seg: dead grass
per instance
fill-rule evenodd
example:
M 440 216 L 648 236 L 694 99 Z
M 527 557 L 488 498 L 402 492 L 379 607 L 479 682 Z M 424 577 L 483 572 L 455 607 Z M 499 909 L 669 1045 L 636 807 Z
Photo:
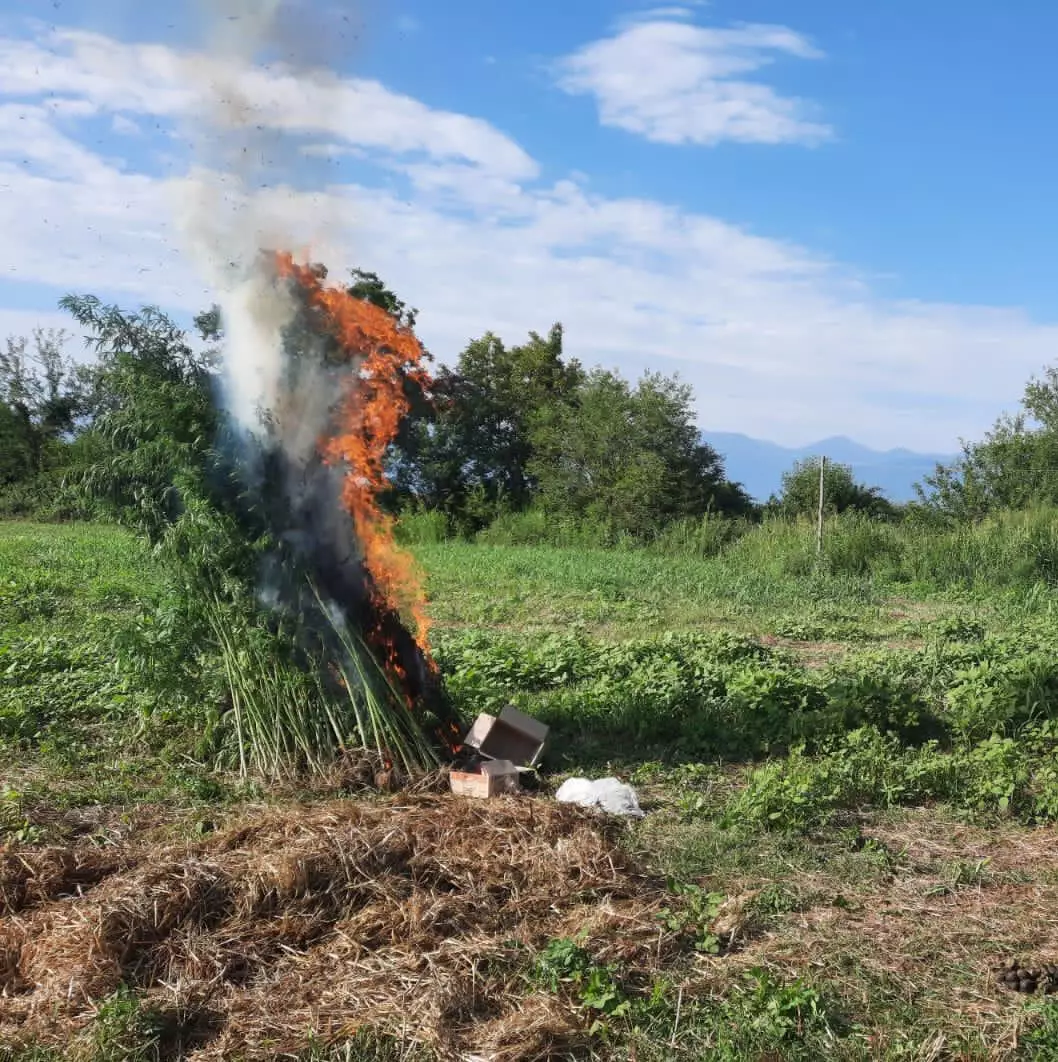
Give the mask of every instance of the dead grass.
M 529 951 L 586 927 L 594 954 L 645 969 L 670 955 L 676 941 L 660 937 L 656 914 L 663 892 L 620 849 L 617 827 L 582 809 L 529 799 L 482 803 L 425 795 L 380 803 L 339 802 L 255 812 L 238 825 L 201 843 L 4 853 L 0 874 L 5 904 L 0 917 L 0 1046 L 70 1044 L 87 1027 L 100 1002 L 124 982 L 199 1033 L 187 1057 L 265 1059 L 348 1038 L 363 1025 L 429 1045 L 446 1058 L 476 1056 L 500 1062 L 562 1056 L 587 1042 L 582 1016 L 559 996 L 529 994 L 521 976 Z
M 1014 957 L 1033 965 L 1058 962 L 1058 831 L 1017 826 L 984 828 L 954 822 L 933 810 L 917 809 L 898 819 L 865 824 L 863 834 L 886 847 L 892 858 L 892 872 L 849 882 L 823 871 L 796 871 L 783 880 L 788 889 L 809 900 L 762 930 L 735 926 L 742 945 L 721 961 L 709 960 L 696 993 L 723 994 L 731 983 L 752 968 L 768 969 L 781 981 L 803 976 L 826 984 L 852 1013 L 883 1031 L 897 1012 L 909 1015 L 917 1028 L 933 1030 L 937 1058 L 964 1058 L 969 1041 L 975 1046 L 974 1056 L 1006 1061 L 1018 1057 L 1018 1039 L 1026 1023 L 1025 999 L 996 985 L 995 968 Z M 725 882 L 731 893 L 750 895 L 770 883 L 764 878 L 745 876 Z

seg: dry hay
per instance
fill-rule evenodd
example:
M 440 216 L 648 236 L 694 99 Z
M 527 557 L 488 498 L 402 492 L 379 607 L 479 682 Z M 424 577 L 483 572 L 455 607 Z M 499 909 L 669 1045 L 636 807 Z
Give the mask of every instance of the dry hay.
M 126 861 L 113 853 L 93 848 L 71 848 L 53 847 L 19 850 L 0 847 L 0 917 L 17 913 L 25 909 L 64 896 L 78 894 L 124 866 Z
M 0 1044 L 67 1043 L 89 1023 L 99 1001 L 125 982 L 171 1013 L 208 1015 L 208 1030 L 188 1058 L 271 1058 L 306 1048 L 310 1035 L 322 1043 L 347 1038 L 363 1025 L 433 1046 L 445 1057 L 474 1056 L 497 1061 L 563 1056 L 584 1041 L 584 1021 L 558 996 L 529 995 L 517 976 L 529 950 L 584 926 L 595 955 L 648 967 L 675 944 L 658 938 L 659 887 L 632 865 L 617 843 L 616 827 L 582 809 L 527 798 L 479 803 L 446 797 L 422 796 L 383 803 L 338 802 L 262 813 L 203 842 L 99 855 L 97 863 L 77 853 L 6 854 L 0 878 L 13 897 L 0 916 Z M 40 875 L 18 878 L 10 868 L 20 861 Z

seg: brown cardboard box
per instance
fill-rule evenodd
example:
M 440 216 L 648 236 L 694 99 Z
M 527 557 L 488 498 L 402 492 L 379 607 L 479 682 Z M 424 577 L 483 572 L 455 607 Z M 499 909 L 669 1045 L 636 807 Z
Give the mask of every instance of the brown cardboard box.
M 482 764 L 478 772 L 450 772 L 450 786 L 453 793 L 464 796 L 483 798 L 487 798 L 507 793 L 517 792 L 520 788 L 517 768 L 509 760 L 493 760 Z
M 464 745 L 475 749 L 485 758 L 491 760 L 506 760 L 519 766 L 535 766 L 543 753 L 549 730 L 547 726 L 508 705 L 500 713 L 498 717 L 485 713 L 480 714 L 464 739 Z

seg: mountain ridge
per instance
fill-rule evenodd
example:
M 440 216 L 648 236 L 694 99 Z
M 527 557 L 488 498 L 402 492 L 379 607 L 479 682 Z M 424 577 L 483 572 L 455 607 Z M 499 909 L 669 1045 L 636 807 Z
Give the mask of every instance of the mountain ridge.
M 933 471 L 938 462 L 950 462 L 956 454 L 920 453 L 901 447 L 885 450 L 875 450 L 844 435 L 831 436 L 801 447 L 787 447 L 739 433 L 706 431 L 700 437 L 721 455 L 728 478 L 741 484 L 755 500 L 763 501 L 780 490 L 781 476 L 797 461 L 821 455 L 835 462 L 851 466 L 855 478 L 869 486 L 878 486 L 889 500 L 898 503 L 915 498 L 914 484 Z

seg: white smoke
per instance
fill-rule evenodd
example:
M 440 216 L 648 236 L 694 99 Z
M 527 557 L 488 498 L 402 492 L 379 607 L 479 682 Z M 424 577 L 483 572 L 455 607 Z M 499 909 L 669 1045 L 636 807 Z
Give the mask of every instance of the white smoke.
M 197 91 L 198 101 L 188 133 L 197 163 L 179 191 L 178 220 L 192 258 L 220 305 L 225 334 L 223 366 L 227 407 L 238 425 L 250 434 L 261 434 L 265 417 L 274 422 L 281 398 L 284 366 L 283 333 L 296 308 L 282 283 L 276 283 L 269 252 L 311 246 L 319 252 L 328 219 L 305 217 L 305 196 L 297 196 L 284 181 L 298 162 L 297 148 L 275 129 L 250 91 L 254 63 L 280 59 L 287 73 L 308 80 L 324 72 L 324 52 L 333 38 L 323 27 L 314 27 L 295 0 L 202 0 L 207 25 L 205 53 L 188 61 L 187 82 Z M 295 214 L 300 232 L 292 231 Z M 300 209 L 291 209 L 296 198 Z

